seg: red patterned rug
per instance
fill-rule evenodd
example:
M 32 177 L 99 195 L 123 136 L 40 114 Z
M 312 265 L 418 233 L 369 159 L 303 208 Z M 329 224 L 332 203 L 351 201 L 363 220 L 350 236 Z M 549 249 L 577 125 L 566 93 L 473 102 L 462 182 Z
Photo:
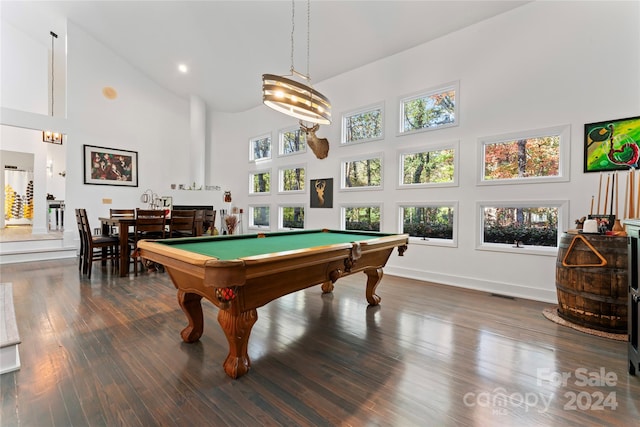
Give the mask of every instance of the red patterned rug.
M 628 334 L 624 333 L 624 334 L 613 333 L 601 331 L 583 326 L 575 324 L 560 317 L 557 312 L 557 305 L 549 308 L 544 308 L 543 313 L 544 317 L 553 322 L 560 325 L 566 326 L 581 332 L 597 336 L 620 341 L 628 341 Z

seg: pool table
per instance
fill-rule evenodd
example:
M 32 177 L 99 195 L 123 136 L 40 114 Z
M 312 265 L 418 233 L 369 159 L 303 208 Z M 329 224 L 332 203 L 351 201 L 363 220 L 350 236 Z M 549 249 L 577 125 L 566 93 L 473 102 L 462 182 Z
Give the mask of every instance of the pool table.
M 247 351 L 250 332 L 257 319 L 257 308 L 284 295 L 319 284 L 324 293 L 332 292 L 336 281 L 341 277 L 362 271 L 367 275 L 366 298 L 370 305 L 379 305 L 380 297 L 374 293 L 382 278 L 384 266 L 395 247 L 401 257 L 407 247 L 408 235 L 328 230 L 324 229 L 258 234 L 153 240 L 139 241 L 138 246 L 141 257 L 163 265 L 178 291 L 178 301 L 188 320 L 188 326 L 180 332 L 182 339 L 189 343 L 199 340 L 203 332 L 203 316 L 201 301 L 203 297 L 219 307 L 218 320 L 229 342 L 229 353 L 223 365 L 225 372 L 233 379 L 248 373 L 250 362 Z

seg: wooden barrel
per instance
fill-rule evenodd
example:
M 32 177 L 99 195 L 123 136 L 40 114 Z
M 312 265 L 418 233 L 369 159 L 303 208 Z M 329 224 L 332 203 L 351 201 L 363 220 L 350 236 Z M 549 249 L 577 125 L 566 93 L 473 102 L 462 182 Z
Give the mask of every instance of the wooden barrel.
M 628 271 L 627 238 L 601 235 L 575 234 L 564 233 L 561 237 L 556 265 L 556 286 L 559 305 L 558 310 L 559 316 L 566 320 L 585 327 L 608 332 L 627 333 Z

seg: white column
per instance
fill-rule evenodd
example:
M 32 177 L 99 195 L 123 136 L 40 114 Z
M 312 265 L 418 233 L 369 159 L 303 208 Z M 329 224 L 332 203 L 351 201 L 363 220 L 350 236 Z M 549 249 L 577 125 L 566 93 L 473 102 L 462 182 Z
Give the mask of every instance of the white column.
M 190 153 L 190 160 L 191 172 L 189 185 L 195 182 L 197 187 L 205 185 L 205 169 L 206 159 L 205 155 L 206 137 L 206 104 L 200 97 L 193 95 L 190 98 L 190 126 L 191 130 Z

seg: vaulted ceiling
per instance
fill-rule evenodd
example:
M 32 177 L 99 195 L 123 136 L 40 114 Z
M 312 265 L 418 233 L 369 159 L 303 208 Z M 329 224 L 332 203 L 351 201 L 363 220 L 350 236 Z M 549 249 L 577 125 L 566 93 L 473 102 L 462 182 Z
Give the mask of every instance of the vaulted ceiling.
M 35 14 L 67 18 L 117 53 L 133 66 L 161 85 L 181 96 L 198 95 L 206 101 L 209 108 L 218 111 L 239 112 L 261 104 L 261 77 L 263 73 L 288 74 L 291 63 L 291 1 L 235 1 L 1 1 L 3 17 L 50 45 L 49 30 L 28 16 Z M 310 9 L 310 52 L 309 69 L 313 85 L 345 72 L 411 48 L 528 3 L 524 1 L 336 1 L 313 0 Z M 294 62 L 296 70 L 307 73 L 307 2 L 295 1 Z M 183 74 L 176 68 L 181 62 L 189 67 L 188 73 Z

